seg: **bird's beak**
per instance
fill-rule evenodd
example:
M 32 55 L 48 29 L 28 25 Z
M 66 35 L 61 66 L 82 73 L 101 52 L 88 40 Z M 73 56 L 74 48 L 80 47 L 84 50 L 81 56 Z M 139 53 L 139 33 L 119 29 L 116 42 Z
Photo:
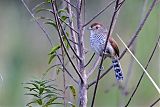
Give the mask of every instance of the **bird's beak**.
M 88 27 L 87 30 L 92 30 L 92 28 L 90 27 Z

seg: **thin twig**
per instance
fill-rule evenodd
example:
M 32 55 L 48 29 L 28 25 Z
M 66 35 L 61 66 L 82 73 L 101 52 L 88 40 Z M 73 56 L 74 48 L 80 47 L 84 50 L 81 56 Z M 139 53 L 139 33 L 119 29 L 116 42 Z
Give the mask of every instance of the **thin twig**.
M 46 31 L 44 27 L 42 27 L 42 26 L 39 22 L 35 17 L 34 15 L 30 10 L 27 5 L 24 1 L 25 0 L 21 0 L 27 10 L 34 19 L 42 31 L 43 31 L 47 38 L 52 48 L 53 46 L 53 45 L 49 35 Z
M 91 106 L 92 107 L 94 106 L 94 103 L 96 95 L 98 85 L 100 77 L 100 75 L 102 68 L 101 70 L 104 59 L 104 56 L 106 55 L 102 54 L 102 58 L 100 64 L 98 73 L 96 81 L 96 83 L 93 95 Z M 113 14 L 110 25 L 107 36 L 105 43 L 105 45 L 103 51 L 104 53 L 107 46 L 107 43 L 111 32 L 112 26 L 113 25 L 116 14 L 117 9 L 119 5 L 117 4 L 119 4 L 119 0 L 116 0 L 114 13 Z
M 117 5 L 119 5 L 116 12 L 115 19 L 114 19 L 111 31 L 110 35 L 112 35 L 113 31 L 117 21 L 120 10 L 121 7 L 125 0 L 121 1 L 123 0 L 119 0 L 120 3 Z
M 66 77 L 65 70 L 66 72 L 64 65 L 62 69 L 63 73 L 63 95 L 64 99 L 63 97 L 64 104 L 64 107 L 66 107 Z M 63 66 L 65 62 L 64 58 L 65 56 L 63 48 L 61 48 L 62 58 L 62 62 Z M 62 43 L 61 44 L 62 46 Z
M 76 45 L 77 45 L 79 44 L 70 39 L 67 39 Z
M 88 71 L 87 78 L 89 78 L 95 70 L 99 63 L 101 58 L 98 54 L 94 64 L 93 63 L 93 68 L 92 66 L 90 71 Z
M 130 60 L 130 61 L 127 73 L 126 78 L 124 84 L 124 88 L 122 93 L 124 97 L 125 95 L 126 97 L 126 93 L 128 89 L 129 80 L 131 79 L 132 74 L 133 70 L 132 70 L 134 62 L 134 59 L 131 55 Z M 146 10 L 148 2 L 148 0 L 145 0 L 142 8 L 142 12 L 140 22 L 142 22 L 142 20 L 145 15 Z M 136 50 L 136 46 L 137 42 L 135 41 L 137 41 L 136 39 L 131 48 L 133 54 L 135 54 Z M 123 100 L 123 104 L 122 107 L 124 105 L 124 101 Z
M 88 66 L 88 65 L 92 60 L 95 55 L 95 53 L 91 56 L 90 60 L 86 63 L 87 64 L 83 66 L 85 67 Z
M 160 43 L 158 41 L 158 45 L 160 49 Z
M 144 70 L 143 72 L 136 86 L 136 87 L 131 96 L 129 99 L 129 100 L 125 106 L 126 107 L 128 106 L 131 101 L 139 86 L 145 73 Z M 145 69 L 147 69 L 150 62 L 153 56 L 156 49 L 158 45 L 158 43 L 160 39 L 160 34 L 157 41 L 157 42 L 154 48 L 148 61 L 145 67 Z
M 73 80 L 74 82 L 78 84 L 78 82 L 71 74 L 62 62 L 59 55 L 57 53 L 56 55 L 60 62 L 62 66 L 67 73 Z
M 157 103 L 160 101 L 160 98 L 158 98 L 154 103 L 149 106 L 152 107 Z
M 81 26 L 84 24 L 82 20 L 83 20 L 82 17 L 82 4 L 83 0 L 77 0 L 77 4 L 76 17 L 77 27 L 77 31 L 80 33 L 76 36 L 78 36 L 78 46 L 79 56 L 81 59 L 81 61 L 79 61 L 79 71 L 81 74 L 83 78 L 83 81 L 80 81 L 79 88 L 79 107 L 87 107 L 87 83 L 86 71 L 84 66 L 85 62 L 85 55 L 84 48 L 85 50 L 84 43 L 84 28 Z
M 145 23 L 153 8 L 155 6 L 156 0 L 154 0 L 151 5 L 149 9 L 144 18 L 137 28 L 136 32 L 135 32 L 130 40 L 128 45 L 126 46 L 129 47 L 133 44 L 133 43 L 135 40 L 137 36 L 138 38 L 138 35 L 143 27 Z M 108 68 L 109 69 L 105 71 L 100 77 L 100 79 L 104 77 L 112 68 L 113 66 L 112 65 Z M 119 58 L 119 60 L 122 58 L 127 51 L 126 47 L 122 52 L 122 53 Z M 96 80 L 95 80 L 89 84 L 88 87 L 89 87 L 95 84 L 96 82 Z
M 76 9 L 77 9 L 77 7 L 66 0 L 64 0 L 65 2 Z
M 65 23 L 65 25 L 66 25 L 72 30 L 76 33 L 78 34 L 78 32 L 67 23 L 59 17 L 58 17 L 61 21 Z
M 71 5 L 70 6 L 67 2 L 67 9 L 69 16 L 69 20 L 68 20 L 70 27 L 70 31 L 72 42 L 73 40 L 76 44 L 77 43 L 77 45 L 73 44 L 73 47 L 74 49 L 77 54 L 78 55 L 79 55 L 78 44 L 76 38 L 75 32 L 74 32 L 72 28 L 74 28 L 73 18 L 73 14 L 72 10 Z M 78 59 L 76 59 L 77 65 L 78 63 Z M 70 0 L 66 0 L 69 2 L 70 4 Z M 78 32 L 77 33 L 78 35 Z
M 83 79 L 81 75 L 77 69 L 69 55 L 69 54 L 65 46 L 63 39 L 62 39 L 60 31 L 59 32 L 60 29 L 59 24 L 60 26 L 59 22 L 58 17 L 56 13 L 56 7 L 54 5 L 52 0 L 50 1 L 53 3 L 51 3 L 53 10 L 55 21 L 57 26 L 59 30 L 58 29 L 58 33 L 61 43 L 62 41 L 62 45 L 67 56 L 71 64 L 75 70 L 81 80 L 83 81 Z M 61 30 L 63 30 L 62 28 Z
M 61 27 L 62 32 L 64 35 L 67 41 L 67 42 L 70 47 L 72 51 L 76 57 L 77 58 L 80 60 L 82 60 L 80 58 L 75 51 L 71 45 L 67 36 L 60 22 L 61 17 L 60 19 L 57 13 L 57 21 L 59 21 L 60 29 Z M 55 14 L 54 10 L 52 13 Z M 57 9 L 56 10 L 57 12 Z M 72 30 L 73 30 L 73 29 L 72 28 Z
M 101 14 L 113 4 L 116 0 L 111 1 L 104 9 L 103 9 L 99 12 L 91 19 L 83 25 L 83 27 L 87 26 L 89 24 L 96 18 Z

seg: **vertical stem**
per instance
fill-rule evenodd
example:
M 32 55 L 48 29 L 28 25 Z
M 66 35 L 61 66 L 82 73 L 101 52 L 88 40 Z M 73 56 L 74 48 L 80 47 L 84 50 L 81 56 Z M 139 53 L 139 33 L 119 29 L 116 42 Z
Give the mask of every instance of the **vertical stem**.
M 64 107 L 66 107 L 66 83 L 65 70 L 63 66 L 63 88 L 64 86 L 63 94 L 64 100 L 63 98 L 64 103 Z M 64 52 L 63 48 L 61 48 L 62 56 L 62 62 L 64 65 Z M 62 43 L 61 42 L 61 44 L 62 44 Z
M 82 0 L 77 0 L 77 24 L 78 34 L 79 32 L 78 37 L 78 44 L 79 56 L 81 60 L 79 62 L 79 72 L 80 72 L 83 79 L 83 80 L 80 81 L 79 88 L 79 107 L 87 107 L 87 78 L 85 69 L 84 64 L 85 64 L 84 61 L 85 63 L 84 50 L 84 40 L 83 36 L 84 34 L 84 30 L 82 26 L 83 25 L 82 22 L 82 17 L 81 10 L 82 4 Z
M 76 42 L 72 44 L 74 45 L 73 46 L 76 53 L 79 54 L 77 50 L 77 46 L 75 44 L 77 42 L 76 39 L 75 33 L 71 28 L 74 28 L 73 20 L 72 17 L 73 19 L 72 13 L 72 9 L 70 3 L 69 5 L 70 1 L 71 0 L 65 0 L 69 3 L 66 3 L 67 7 L 67 10 L 69 14 L 69 25 L 72 27 L 70 28 L 71 38 L 73 42 Z M 77 62 L 78 65 L 78 59 L 76 60 Z

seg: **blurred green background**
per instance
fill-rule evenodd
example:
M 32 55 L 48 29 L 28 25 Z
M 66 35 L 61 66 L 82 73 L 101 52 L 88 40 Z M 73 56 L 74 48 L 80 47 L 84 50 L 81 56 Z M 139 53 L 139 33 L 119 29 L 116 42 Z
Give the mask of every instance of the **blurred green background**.
M 51 48 L 49 43 L 47 39 L 44 34 L 34 21 L 20 0 L 0 0 L 0 72 L 3 77 L 3 81 L 0 79 L 0 107 L 24 107 L 27 102 L 31 99 L 24 95 L 25 91 L 21 83 L 25 82 L 31 79 L 40 79 L 42 75 L 47 69 L 51 65 L 48 65 L 48 54 Z M 95 107 L 115 107 L 119 105 L 119 102 L 127 102 L 134 88 L 142 73 L 142 70 L 138 64 L 134 61 L 132 73 L 128 82 L 128 86 L 127 90 L 129 95 L 122 97 L 123 101 L 119 101 L 122 94 L 118 91 L 117 86 L 112 87 L 115 82 L 114 73 L 110 72 L 100 81 L 99 88 L 97 94 L 96 100 Z M 142 15 L 142 11 L 145 0 L 126 0 L 125 4 L 122 8 L 114 31 L 113 36 L 116 40 L 120 46 L 120 52 L 124 49 L 123 45 L 117 37 L 116 38 L 115 32 L 119 34 L 127 44 L 132 35 L 135 31 L 141 19 Z M 150 56 L 157 39 L 160 34 L 160 2 L 156 4 L 156 5 L 142 30 L 139 35 L 137 39 L 136 50 L 136 56 L 142 64 L 145 66 Z M 146 75 L 143 80 L 129 107 L 145 107 L 151 104 L 160 97 L 160 96 Z M 160 47 L 158 47 L 154 55 L 148 68 L 149 73 L 158 85 L 160 88 Z M 99 0 L 97 3 L 97 0 L 86 0 L 86 20 L 89 20 L 95 14 L 105 7 L 111 0 Z M 113 11 L 113 6 L 92 22 L 97 21 L 104 24 L 108 29 L 111 16 Z M 121 63 L 125 76 L 127 76 L 128 68 L 130 61 L 130 54 L 126 53 L 124 57 L 122 58 Z M 58 36 L 53 34 L 53 29 L 46 26 L 47 31 L 50 33 L 53 42 L 54 44 Z M 89 33 L 90 32 L 86 31 L 85 42 L 86 47 L 90 52 L 89 41 Z M 38 3 L 33 0 L 25 0 L 30 9 Z M 93 87 L 89 89 L 88 104 L 90 105 L 93 92 Z M 95 78 L 96 73 L 88 80 L 91 81 Z M 147 10 L 151 3 L 151 0 L 148 0 Z M 160 103 L 156 103 L 156 107 L 160 107 Z M 85 56 L 90 57 L 91 52 Z M 104 61 L 108 64 L 112 64 L 108 61 Z M 48 77 L 54 77 L 54 74 Z

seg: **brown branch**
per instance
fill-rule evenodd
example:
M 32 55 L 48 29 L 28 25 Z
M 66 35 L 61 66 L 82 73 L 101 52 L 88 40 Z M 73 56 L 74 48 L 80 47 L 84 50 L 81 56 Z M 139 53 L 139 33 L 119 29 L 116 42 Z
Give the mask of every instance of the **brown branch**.
M 65 66 L 63 62 L 62 64 L 62 62 L 59 55 L 57 53 L 56 55 L 58 59 L 59 59 L 60 63 L 69 76 L 71 77 L 74 82 L 78 84 L 78 82 L 71 74 Z
M 70 39 L 67 39 L 76 45 L 77 45 L 79 44 Z
M 131 55 L 130 60 L 130 61 L 127 73 L 126 78 L 124 84 L 124 89 L 122 90 L 123 92 L 122 91 L 123 96 L 127 96 L 126 95 L 128 88 L 129 81 L 132 75 L 133 69 L 134 59 Z M 145 15 L 147 4 L 148 0 L 145 0 L 142 8 L 142 12 L 140 21 L 140 23 Z M 131 48 L 131 50 L 134 55 L 136 51 L 136 47 L 137 41 L 136 39 Z M 124 105 L 123 103 L 122 106 Z M 123 102 L 124 104 L 124 101 Z
M 71 64 L 78 75 L 81 80 L 83 81 L 83 79 L 81 75 L 77 69 L 69 55 L 69 54 L 66 48 L 63 40 L 61 36 L 60 27 L 60 23 L 58 19 L 57 13 L 56 12 L 56 8 L 52 0 L 51 1 L 51 3 L 52 7 L 55 20 L 57 28 L 58 28 L 58 33 L 60 40 L 62 43 L 62 45 L 67 56 Z M 61 30 L 63 30 L 62 28 Z
M 136 31 L 133 35 L 129 42 L 130 43 L 126 46 L 130 47 L 133 43 L 141 30 L 142 29 L 144 25 L 152 10 L 155 4 L 156 0 L 154 0 L 151 5 L 149 9 L 144 18 L 139 25 Z M 104 72 L 100 77 L 100 79 L 104 77 L 112 68 L 112 66 L 110 66 L 107 71 Z M 125 48 L 119 58 L 119 60 L 122 58 L 127 51 L 127 49 Z M 88 87 L 88 88 L 97 82 L 96 81 L 96 80 L 95 80 L 89 84 Z
M 77 7 L 69 2 L 70 1 L 64 0 L 65 2 L 76 9 L 77 9 Z
M 98 54 L 94 64 L 93 63 L 93 67 L 91 67 L 91 71 L 90 69 L 87 74 L 87 78 L 91 77 L 89 76 L 92 75 L 99 63 L 101 59 L 101 58 Z
M 59 25 L 62 31 L 62 32 L 64 35 L 67 41 L 67 42 L 70 47 L 72 51 L 76 57 L 77 58 L 80 60 L 82 60 L 80 58 L 75 51 L 71 45 L 69 41 L 70 41 L 67 36 L 63 28 L 61 23 L 60 22 L 61 19 L 58 15 L 57 13 L 57 20 L 59 21 Z M 54 14 L 56 13 L 52 11 L 53 15 Z M 56 11 L 57 11 L 57 10 L 56 9 Z M 68 26 L 69 26 L 69 25 L 68 24 Z M 73 30 L 73 29 L 72 28 L 72 30 Z M 77 33 L 78 33 L 78 32 L 77 31 Z
M 86 71 L 84 66 L 85 62 L 85 55 L 84 48 L 85 50 L 84 45 L 84 28 L 82 27 L 83 23 L 82 18 L 82 14 L 81 10 L 82 8 L 82 4 L 83 0 L 77 0 L 77 6 L 76 15 L 77 15 L 76 17 L 77 21 L 76 19 L 77 23 L 77 30 L 79 34 L 78 35 L 78 44 L 79 56 L 81 60 L 81 62 L 80 60 L 78 64 L 79 68 L 79 72 L 81 73 L 83 80 L 84 81 L 80 81 L 79 88 L 79 107 L 87 107 L 87 83 Z
M 75 32 L 70 28 L 74 28 L 73 18 L 73 14 L 72 10 L 71 5 L 67 4 L 67 9 L 69 16 L 69 18 L 68 22 L 69 20 L 70 30 L 72 42 L 73 41 L 76 43 L 77 42 Z M 78 47 L 78 42 L 77 45 L 73 44 L 74 50 L 75 50 L 77 54 L 79 54 Z M 70 4 L 70 0 L 66 0 L 69 2 Z M 76 58 L 77 63 L 78 65 L 78 61 Z M 76 33 L 78 34 L 78 30 Z
M 99 12 L 91 19 L 86 23 L 82 26 L 84 27 L 87 26 L 89 24 L 96 18 L 101 14 L 113 4 L 116 0 L 111 1 L 104 9 L 103 9 Z
M 87 64 L 83 66 L 85 67 L 88 66 L 88 65 L 92 60 L 95 55 L 95 53 L 91 56 L 90 60 L 86 63 Z
M 152 107 L 157 103 L 160 101 L 160 98 L 158 98 L 154 103 L 149 106 Z
M 72 26 L 68 24 L 63 20 L 59 17 L 58 17 L 61 21 L 65 23 L 66 27 L 67 26 L 76 33 L 78 34 L 78 33 L 75 29 L 71 27 Z
M 144 70 L 143 72 L 136 86 L 136 87 L 133 92 L 130 98 L 129 99 L 129 100 L 125 106 L 126 107 L 128 106 L 136 92 L 142 80 L 145 73 Z M 157 42 L 154 48 L 148 61 L 145 67 L 145 69 L 147 69 L 150 62 L 153 56 L 158 45 L 158 43 L 160 39 L 160 34 L 157 41 Z
M 67 70 L 65 66 L 62 66 L 63 76 L 63 96 L 64 98 L 63 99 L 64 107 L 66 107 L 66 75 L 65 70 L 67 73 L 66 69 Z M 61 56 L 62 60 L 62 63 L 60 63 L 64 65 L 65 61 L 64 56 L 65 58 L 65 54 L 64 51 L 62 47 L 62 41 L 61 44 L 61 48 L 62 58 Z M 77 83 L 76 80 L 75 82 Z

